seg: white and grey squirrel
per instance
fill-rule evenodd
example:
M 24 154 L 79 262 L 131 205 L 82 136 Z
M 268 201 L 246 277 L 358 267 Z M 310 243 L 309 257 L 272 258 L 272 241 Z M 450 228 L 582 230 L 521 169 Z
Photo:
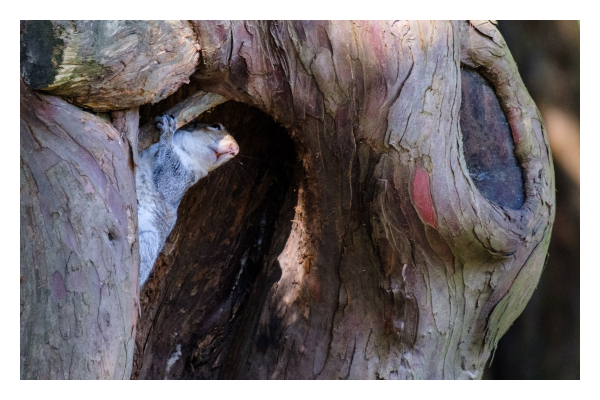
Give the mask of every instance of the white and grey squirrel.
M 161 130 L 160 141 L 139 154 L 138 170 L 136 176 L 136 186 L 138 202 L 138 218 L 140 253 L 141 259 L 139 277 L 140 288 L 146 282 L 152 270 L 156 259 L 163 247 L 167 237 L 174 226 L 177 218 L 177 209 L 186 191 L 200 179 L 238 154 L 240 146 L 221 124 L 211 124 L 191 123 L 177 130 L 176 118 L 168 116 L 156 117 L 157 127 Z

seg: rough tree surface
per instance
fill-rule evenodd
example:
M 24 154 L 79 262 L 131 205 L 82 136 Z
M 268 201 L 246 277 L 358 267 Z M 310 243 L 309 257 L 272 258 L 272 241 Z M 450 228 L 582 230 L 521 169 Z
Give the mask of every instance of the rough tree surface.
M 534 21 L 499 21 L 499 28 L 509 47 L 529 92 L 539 108 L 548 132 L 554 165 L 556 192 L 556 213 L 551 241 L 548 250 L 549 255 L 536 290 L 523 312 L 500 341 L 486 377 L 493 379 L 580 379 L 580 185 L 580 131 L 579 127 L 580 103 L 580 29 L 578 21 L 540 20 Z
M 265 217 L 252 217 L 245 207 L 259 201 L 260 193 L 253 194 L 250 204 L 223 183 L 235 181 L 234 175 L 210 179 L 190 191 L 190 200 L 182 202 L 178 224 L 168 242 L 152 280 L 142 295 L 143 315 L 137 339 L 138 360 L 133 372 L 137 378 L 284 378 L 311 379 L 366 378 L 371 379 L 480 378 L 492 350 L 531 296 L 543 267 L 553 218 L 553 169 L 541 119 L 524 86 L 501 36 L 491 21 L 451 22 L 259 22 L 195 21 L 203 64 L 194 77 L 198 87 L 259 108 L 285 127 L 293 139 L 298 159 L 298 167 L 280 209 L 271 207 Z M 464 130 L 490 129 L 489 134 L 467 139 L 461 132 L 461 74 L 470 86 L 468 92 L 488 106 L 463 109 L 463 120 L 473 111 L 471 125 Z M 491 152 L 464 151 L 497 142 L 504 153 L 497 157 Z M 225 125 L 233 125 L 240 114 L 214 111 Z M 248 238 L 246 217 L 266 234 Z M 245 275 L 252 281 L 240 295 L 236 277 Z M 261 262 L 254 274 L 247 271 L 248 259 Z M 249 250 L 262 247 L 263 256 L 248 257 Z M 252 145 L 241 149 L 260 158 Z M 261 158 L 269 160 L 275 155 L 264 151 Z M 500 191 L 484 190 L 500 183 Z M 502 183 L 506 177 L 517 186 Z
M 58 98 L 30 92 L 21 83 L 21 163 L 20 168 L 21 190 L 21 285 L 21 379 L 125 379 L 130 376 L 137 314 L 138 271 L 133 266 L 140 264 L 137 237 L 137 208 L 133 170 L 134 162 L 129 142 L 111 124 Z M 124 127 L 134 125 L 133 133 L 137 134 L 137 117 L 134 124 L 125 122 Z
M 137 262 L 135 239 L 129 239 L 136 228 L 133 174 L 135 140 L 120 141 L 112 125 L 59 99 L 23 92 L 35 101 L 22 104 L 22 226 L 22 305 L 35 298 L 37 307 L 22 306 L 21 377 L 68 376 L 70 341 L 87 340 L 85 351 L 73 351 L 80 363 L 89 356 L 88 377 L 130 377 L 140 379 L 474 379 L 482 377 L 484 366 L 495 346 L 530 298 L 543 268 L 554 215 L 554 187 L 552 163 L 544 128 L 501 35 L 492 21 L 264 21 L 185 21 L 200 49 L 199 65 L 191 58 L 192 81 L 161 102 L 139 107 L 142 148 L 152 143 L 152 120 L 169 109 L 188 116 L 228 99 L 200 117 L 206 122 L 223 122 L 240 144 L 241 154 L 190 189 L 178 209 L 178 221 L 140 295 L 141 317 L 135 330 Z M 154 97 L 120 103 L 137 85 L 114 88 L 94 110 L 134 109 L 112 114 L 113 124 L 130 136 L 137 106 L 167 96 L 178 84 Z M 58 160 L 72 160 L 70 170 L 61 170 L 48 195 L 67 211 L 53 212 L 32 182 L 63 165 Z M 48 217 L 64 223 L 46 235 L 65 260 L 41 263 L 33 259 L 52 256 L 37 232 Z M 107 142 L 105 149 L 79 139 L 80 147 L 62 154 L 47 144 L 81 138 Z M 72 120 L 92 120 L 98 127 L 84 132 L 57 119 L 57 103 Z M 81 304 L 100 322 L 96 329 L 77 329 Z M 27 141 L 34 122 L 48 115 L 59 122 L 45 123 L 43 139 Z M 79 280 L 70 278 L 70 254 L 76 254 L 86 274 Z M 86 80 L 89 72 L 80 70 L 66 81 L 69 86 Z M 202 106 L 199 91 L 223 96 Z M 31 158 L 30 149 L 47 154 L 47 147 L 60 156 Z M 27 362 L 52 365 L 36 372 Z M 104 88 L 102 73 L 88 77 Z M 60 178 L 75 183 L 59 191 Z M 99 331 L 104 348 L 93 348 Z M 129 81 L 126 74 L 105 79 Z M 38 54 L 27 45 L 21 54 Z M 130 336 L 136 334 L 133 360 Z M 60 315 L 56 328 L 49 316 Z M 107 39 L 107 48 L 118 44 Z
M 76 104 L 101 112 L 135 107 L 150 102 L 158 102 L 176 91 L 181 84 L 189 82 L 189 76 L 194 72 L 199 55 L 194 33 L 187 21 L 89 21 L 23 21 L 21 28 L 21 65 L 23 78 L 30 88 L 43 90 L 51 94 L 68 97 Z

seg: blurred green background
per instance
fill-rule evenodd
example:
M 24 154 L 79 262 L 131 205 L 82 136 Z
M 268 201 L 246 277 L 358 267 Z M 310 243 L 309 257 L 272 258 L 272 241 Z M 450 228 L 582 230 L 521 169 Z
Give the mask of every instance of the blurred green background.
M 498 28 L 504 37 L 517 64 L 522 78 L 541 113 L 549 136 L 554 163 L 556 182 L 556 216 L 546 265 L 538 286 L 523 313 L 500 341 L 493 360 L 484 374 L 484 379 L 580 379 L 580 193 L 580 145 L 579 124 L 580 102 L 580 38 L 579 21 L 498 21 Z

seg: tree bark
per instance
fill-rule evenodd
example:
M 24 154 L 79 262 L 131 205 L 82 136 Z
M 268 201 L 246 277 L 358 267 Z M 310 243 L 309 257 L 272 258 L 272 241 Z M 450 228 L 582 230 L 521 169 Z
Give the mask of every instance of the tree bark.
M 556 215 L 548 251 L 549 256 L 537 288 L 523 312 L 500 341 L 487 375 L 488 379 L 580 379 L 580 166 L 579 104 L 580 100 L 580 30 L 578 21 L 499 21 L 499 27 L 518 65 L 523 80 L 540 111 L 547 129 L 554 162 L 556 189 Z
M 202 199 L 199 193 L 220 195 L 228 178 L 210 178 L 190 191 L 191 200 L 182 202 L 180 216 L 149 286 L 144 289 L 142 321 L 137 339 L 138 363 L 133 374 L 140 378 L 214 378 L 369 379 L 480 378 L 490 353 L 531 296 L 542 270 L 553 219 L 554 201 L 551 157 L 539 114 L 523 86 L 512 58 L 494 24 L 487 21 L 457 22 L 196 22 L 195 27 L 202 50 L 202 68 L 194 75 L 202 88 L 261 109 L 289 130 L 297 153 L 297 168 L 275 222 L 265 218 L 265 227 L 273 233 L 258 257 L 259 270 L 249 276 L 252 283 L 248 293 L 236 294 L 235 275 L 244 272 L 246 248 L 257 248 L 261 235 L 248 239 L 241 218 L 223 221 L 229 232 L 225 240 L 209 218 L 231 214 L 231 201 Z M 480 192 L 475 178 L 485 172 L 468 170 L 473 155 L 467 155 L 459 117 L 461 102 L 461 66 L 475 69 L 492 89 L 513 140 L 515 164 L 522 172 L 521 200 L 511 197 L 519 194 L 519 187 L 508 194 L 508 205 L 493 193 Z M 226 193 L 255 225 L 263 220 L 247 213 L 245 197 Z M 220 122 L 234 125 L 238 114 L 222 112 Z M 228 253 L 218 261 L 202 261 L 202 257 L 217 257 L 225 244 Z M 214 243 L 194 248 L 188 241 L 195 230 L 194 243 Z M 501 167 L 502 161 L 494 160 L 488 166 Z
M 69 98 L 74 103 L 97 112 L 101 112 L 131 108 L 150 102 L 157 102 L 174 93 L 181 84 L 189 82 L 189 77 L 196 68 L 199 47 L 188 21 L 85 21 L 24 21 L 21 26 L 21 68 L 24 81 L 30 88 L 43 90 L 51 94 Z
M 139 257 L 137 237 L 137 212 L 133 171 L 134 161 L 129 141 L 110 124 L 56 97 L 32 93 L 21 83 L 21 286 L 21 379 L 128 379 L 131 373 L 136 321 L 139 308 L 137 304 Z M 130 133 L 137 136 L 137 119 L 127 124 L 136 126 Z
M 511 56 L 493 22 L 271 21 L 192 21 L 191 25 L 201 49 L 201 62 L 191 85 L 229 100 L 201 119 L 224 124 L 240 144 L 239 156 L 192 187 L 181 202 L 177 222 L 140 296 L 142 315 L 138 323 L 132 378 L 144 379 L 193 378 L 284 379 L 479 379 L 492 350 L 530 298 L 543 268 L 554 215 L 554 182 L 551 156 L 541 119 L 522 82 Z M 116 273 L 87 278 L 92 286 L 125 275 L 126 284 L 116 286 L 134 298 L 135 262 L 121 230 L 108 230 L 128 261 L 115 262 Z M 60 281 L 61 271 L 41 274 L 58 278 L 38 284 L 57 302 L 75 291 Z M 141 106 L 140 114 L 149 120 L 174 106 L 167 98 L 163 104 Z M 109 200 L 97 203 L 101 215 L 120 216 Z M 114 168 L 131 184 L 133 155 L 130 162 Z M 125 209 L 135 201 L 126 186 L 118 185 Z M 88 229 L 115 226 L 112 218 L 87 222 Z M 93 190 L 96 196 L 115 194 L 109 183 Z M 104 137 L 115 137 L 114 129 L 100 120 Z M 79 254 L 79 258 L 96 254 L 102 242 Z M 71 236 L 52 235 L 66 249 Z M 21 251 L 23 257 L 47 253 L 42 249 Z M 38 199 L 29 188 L 21 204 Z M 112 151 L 126 158 L 127 150 L 116 146 Z M 35 237 L 23 238 L 21 246 L 31 246 Z M 123 115 L 112 114 L 118 126 L 123 126 Z M 122 360 L 109 348 L 100 353 Z M 31 107 L 39 116 L 46 103 Z M 46 319 L 46 331 L 59 334 Z M 136 309 L 133 299 L 122 310 Z M 77 206 L 97 200 L 77 199 Z M 105 152 L 90 152 L 101 161 Z M 122 326 L 136 318 L 121 318 Z M 104 257 L 92 265 L 106 265 Z M 22 302 L 32 294 L 22 291 Z

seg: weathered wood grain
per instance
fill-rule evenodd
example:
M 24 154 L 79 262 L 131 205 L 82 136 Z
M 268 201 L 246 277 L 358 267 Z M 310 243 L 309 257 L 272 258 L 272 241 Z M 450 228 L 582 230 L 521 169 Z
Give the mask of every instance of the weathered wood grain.
M 183 324 L 161 324 L 161 335 L 171 338 L 144 356 L 139 378 L 166 377 L 166 354 L 174 354 L 181 345 L 179 373 L 169 377 L 268 379 L 479 379 L 492 350 L 529 299 L 542 270 L 554 215 L 554 187 L 552 163 L 544 128 L 500 34 L 490 21 L 392 21 L 194 21 L 193 25 L 202 49 L 202 64 L 193 77 L 203 89 L 257 107 L 285 126 L 294 141 L 301 174 L 297 176 L 292 218 L 282 216 L 255 280 L 245 309 L 223 314 L 206 313 Z M 463 66 L 477 69 L 492 87 L 511 130 L 518 167 L 523 170 L 524 203 L 514 209 L 502 206 L 478 190 L 466 163 L 459 115 L 461 104 L 461 70 Z M 153 299 L 184 298 L 190 266 L 181 269 L 170 268 Z M 223 280 L 196 289 L 193 295 L 206 299 L 218 287 L 234 288 L 231 281 Z M 169 309 L 196 316 L 204 304 L 189 308 L 183 300 L 169 300 Z M 178 247 L 172 260 L 168 249 L 162 262 L 174 267 L 187 251 Z M 196 339 L 201 358 L 185 339 L 198 330 L 207 335 Z M 226 261 L 229 266 L 242 262 L 235 242 Z M 207 182 L 203 187 L 204 193 L 219 193 L 223 184 Z M 179 211 L 183 213 L 208 206 L 200 200 Z M 232 334 L 216 328 L 225 321 L 236 327 Z M 149 311 L 142 319 L 164 318 L 161 311 Z M 226 201 L 210 213 L 225 215 Z M 233 291 L 227 302 L 237 301 Z M 157 309 L 156 303 L 145 310 Z
M 514 209 L 518 209 L 522 206 L 524 199 L 524 191 L 522 179 L 522 172 L 518 165 L 514 152 L 514 143 L 509 126 L 494 91 L 484 78 L 475 70 L 468 68 L 461 68 L 461 87 L 462 91 L 460 115 L 460 125 L 463 138 L 463 149 L 470 176 L 478 190 L 488 199 L 500 205 Z
M 21 28 L 21 74 L 26 84 L 33 89 L 44 90 L 51 94 L 69 98 L 73 103 L 97 111 L 109 111 L 136 107 L 149 102 L 158 102 L 176 91 L 179 86 L 190 81 L 189 77 L 195 70 L 199 54 L 199 47 L 192 29 L 187 21 L 102 21 L 78 20 L 74 21 L 23 21 Z
M 554 216 L 554 180 L 551 155 L 542 121 L 522 82 L 510 53 L 492 21 L 195 21 L 176 25 L 188 33 L 169 35 L 175 29 L 168 22 L 146 23 L 143 38 L 165 35 L 181 45 L 145 53 L 133 45 L 135 39 L 116 22 L 83 22 L 22 25 L 22 32 L 44 51 L 22 46 L 22 61 L 53 67 L 25 70 L 25 78 L 98 111 L 135 107 L 168 96 L 197 67 L 193 48 L 198 42 L 202 56 L 192 86 L 245 105 L 223 104 L 205 119 L 215 118 L 240 136 L 241 157 L 246 149 L 267 166 L 236 170 L 235 159 L 195 186 L 182 201 L 177 223 L 141 295 L 142 315 L 136 340 L 135 378 L 342 379 L 479 379 L 492 350 L 530 298 L 542 271 Z M 130 370 L 135 318 L 135 226 L 133 189 L 135 109 L 111 114 L 112 125 L 57 98 L 32 93 L 22 88 L 21 111 L 21 377 L 124 377 Z M 469 168 L 469 140 L 461 129 L 461 71 L 465 67 L 474 68 L 488 82 L 509 125 L 517 167 L 522 171 L 523 204 L 507 207 L 477 185 Z M 131 45 L 127 52 L 138 57 L 106 70 L 92 58 L 83 57 L 84 74 L 54 66 L 78 64 L 84 43 L 97 50 L 108 44 L 112 55 Z M 151 86 L 163 78 L 160 67 L 150 59 L 186 55 L 168 88 Z M 275 123 L 283 125 L 294 143 L 288 147 Z M 177 112 L 195 109 L 197 99 L 189 99 Z

